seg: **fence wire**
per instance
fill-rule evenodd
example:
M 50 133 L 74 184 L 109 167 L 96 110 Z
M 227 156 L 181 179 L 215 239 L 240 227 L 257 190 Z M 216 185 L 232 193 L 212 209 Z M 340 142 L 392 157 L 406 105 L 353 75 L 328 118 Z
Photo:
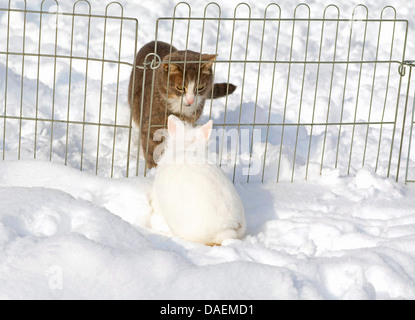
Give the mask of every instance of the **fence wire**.
M 413 151 L 415 138 L 414 139 L 415 130 L 414 132 L 415 120 L 415 89 L 411 80 L 412 78 L 412 72 L 415 65 L 415 61 L 406 61 L 406 65 L 409 67 L 409 71 L 408 82 L 409 82 L 408 87 L 406 99 L 407 99 L 406 106 L 408 117 L 411 119 L 410 126 L 407 156 L 406 168 L 405 177 L 405 182 L 415 182 L 415 155 Z M 410 92 L 414 92 L 412 96 L 413 101 L 412 104 L 412 109 L 409 105 L 408 100 L 409 100 Z M 411 90 L 409 84 L 412 84 L 412 88 Z M 411 108 L 413 113 L 411 114 Z
M 106 6 L 104 15 L 92 15 L 89 1 L 78 1 L 74 4 L 72 13 L 62 12 L 57 1 L 42 1 L 40 11 L 27 10 L 26 0 L 23 8 L 13 8 L 10 0 L 7 8 L 0 8 L 6 23 L 1 24 L 0 37 L 0 59 L 1 91 L 4 95 L 1 100 L 2 109 L 2 159 L 40 158 L 52 160 L 85 170 L 107 175 L 114 176 L 114 163 L 122 161 L 127 162 L 127 154 L 130 143 L 125 143 L 131 134 L 131 123 L 129 113 L 124 111 L 120 113 L 120 104 L 127 104 L 122 97 L 122 72 L 126 73 L 134 66 L 132 62 L 136 51 L 136 43 L 130 43 L 124 35 L 126 28 L 133 36 L 134 42 L 138 35 L 138 23 L 136 19 L 124 17 L 123 6 L 115 1 Z M 112 133 L 111 143 L 101 141 L 102 135 L 109 135 Z M 33 44 L 32 39 L 39 40 Z
M 262 17 L 252 17 L 251 7 L 244 3 L 237 5 L 231 17 L 223 16 L 221 7 L 215 3 L 207 4 L 202 17 L 192 17 L 190 4 L 178 3 L 171 17 L 158 18 L 155 27 L 155 40 L 169 43 L 181 50 L 190 50 L 219 55 L 213 67 L 216 82 L 232 82 L 238 87 L 235 93 L 217 100 L 208 100 L 199 123 L 212 119 L 217 130 L 216 138 L 218 162 L 234 181 L 291 181 L 319 176 L 327 169 L 337 168 L 341 174 L 349 174 L 359 168 L 369 166 L 381 175 L 399 180 L 401 168 L 405 169 L 405 181 L 412 181 L 410 168 L 415 167 L 411 150 L 414 120 L 413 107 L 410 101 L 412 67 L 405 57 L 409 21 L 397 18 L 397 11 L 391 5 L 384 8 L 377 19 L 369 18 L 369 9 L 363 5 L 356 6 L 348 19 L 343 18 L 339 8 L 334 5 L 327 6 L 319 18 L 313 18 L 309 5 L 301 4 L 295 8 L 291 18 L 284 18 L 278 4 L 268 4 Z M 123 6 L 116 1 L 108 4 L 103 15 L 91 14 L 91 5 L 87 0 L 74 3 L 72 12 L 61 12 L 58 1 L 42 1 L 40 11 L 27 10 L 26 0 L 23 8 L 14 8 L 11 0 L 5 8 L 0 8 L 0 90 L 0 147 L 3 160 L 34 158 L 54 161 L 103 176 L 120 177 L 145 174 L 144 146 L 140 144 L 140 129 L 134 126 L 128 104 L 128 82 L 130 74 L 140 68 L 152 74 L 156 72 L 157 62 L 164 57 L 150 57 L 143 66 L 135 66 L 135 55 L 142 45 L 137 19 L 124 16 Z

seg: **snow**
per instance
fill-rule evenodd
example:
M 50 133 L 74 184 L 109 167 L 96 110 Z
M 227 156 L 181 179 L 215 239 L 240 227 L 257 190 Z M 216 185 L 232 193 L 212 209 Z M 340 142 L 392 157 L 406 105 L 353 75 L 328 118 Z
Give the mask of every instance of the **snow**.
M 101 178 L 50 162 L 22 160 L 2 162 L 0 166 L 0 195 L 2 206 L 0 213 L 0 298 L 70 299 L 75 298 L 100 299 L 193 299 L 369 299 L 398 298 L 413 299 L 415 295 L 415 215 L 413 204 L 415 189 L 378 176 L 364 168 L 352 177 L 339 176 L 337 171 L 326 172 L 318 181 L 297 183 L 235 184 L 246 208 L 248 228 L 247 235 L 241 240 L 229 240 L 221 247 L 208 247 L 157 233 L 148 227 L 151 211 L 146 199 L 146 191 L 150 188 L 152 178 L 109 179 Z
M 286 129 L 280 165 L 281 129 L 271 129 L 266 161 L 265 182 L 261 184 L 262 166 L 247 184 L 242 165 L 236 170 L 236 187 L 244 204 L 247 221 L 247 234 L 242 240 L 226 240 L 222 247 L 209 247 L 184 241 L 170 234 L 163 221 L 152 216 L 147 196 L 154 178 L 154 171 L 146 178 L 132 174 L 126 179 L 125 168 L 127 130 L 117 130 L 114 164 L 114 179 L 110 178 L 114 137 L 113 129 L 101 129 L 98 177 L 95 173 L 98 131 L 94 127 L 70 126 L 68 166 L 64 166 L 66 147 L 66 125 L 55 124 L 52 140 L 50 122 L 37 122 L 37 160 L 33 160 L 35 127 L 29 122 L 7 121 L 5 161 L 0 161 L 0 299 L 347 299 L 415 299 L 415 185 L 395 183 L 396 162 L 392 163 L 391 178 L 386 178 L 393 129 L 385 124 L 379 150 L 379 127 L 370 127 L 366 167 L 360 168 L 366 130 L 357 127 L 349 176 L 348 174 L 351 127 L 344 127 L 339 159 L 335 159 L 338 131 L 329 129 L 327 136 L 325 165 L 320 176 L 321 151 L 324 138 L 324 127 L 314 127 L 308 180 L 304 181 L 310 131 L 310 127 L 302 127 L 298 134 L 297 162 L 293 164 L 293 147 L 296 142 L 296 130 Z M 44 59 L 38 76 L 37 58 L 25 58 L 23 100 L 21 104 L 21 57 L 9 57 L 7 115 L 19 116 L 22 104 L 23 116 L 34 117 L 37 83 L 39 77 L 39 117 L 50 118 L 52 100 L 55 94 L 55 120 L 65 120 L 68 112 L 68 61 L 57 61 L 56 91 L 53 90 L 53 61 Z M 103 91 L 102 122 L 113 123 L 117 113 L 117 124 L 128 124 L 126 92 L 130 68 L 121 67 L 118 106 L 115 110 L 118 72 L 114 66 L 107 64 L 101 90 L 101 63 L 89 62 L 87 82 L 85 78 L 86 63 L 73 61 L 70 120 L 82 121 L 83 117 L 94 123 L 99 115 L 97 96 Z M 272 70 L 264 65 L 259 79 L 260 89 L 257 97 L 258 70 L 248 65 L 243 97 L 240 87 L 228 100 L 227 123 L 238 122 L 239 106 L 243 100 L 242 122 L 251 122 L 257 104 L 256 123 L 267 123 Z M 175 2 L 122 1 L 126 15 L 139 18 L 139 45 L 154 39 L 154 23 L 158 17 L 172 15 Z M 357 119 L 367 120 L 373 69 L 363 69 L 361 96 L 356 102 L 357 82 L 353 82 L 346 93 L 344 121 L 351 121 L 355 116 L 351 110 L 358 104 Z M 381 83 L 387 78 L 388 69 L 378 66 L 378 89 L 382 94 L 374 96 L 372 120 L 380 120 L 386 102 L 385 121 L 395 116 L 397 82 L 391 80 L 387 99 Z M 398 17 L 410 20 L 407 53 L 414 52 L 414 2 L 366 1 L 371 17 L 378 18 L 383 7 L 391 3 L 397 8 Z M 302 75 L 291 79 L 286 116 L 287 122 L 297 122 L 303 67 L 292 67 L 291 73 Z M 286 87 L 286 67 L 280 66 L 270 121 L 282 121 Z M 316 109 L 315 122 L 326 120 L 328 81 L 321 81 L 321 90 L 317 90 L 317 104 L 325 107 Z M 306 81 L 303 99 L 302 121 L 311 121 L 315 90 Z M 36 19 L 29 16 L 26 40 L 26 52 L 37 52 L 38 28 Z M 108 25 L 107 59 L 118 59 L 118 28 Z M 334 86 L 331 101 L 330 121 L 339 121 L 343 87 Z M 238 25 L 233 59 L 244 59 L 245 53 L 246 25 Z M 249 58 L 258 59 L 262 27 L 253 22 Z M 126 26 L 121 59 L 131 61 L 135 34 Z M 85 30 L 80 19 L 74 50 L 74 55 L 85 55 Z M 102 56 L 102 33 L 91 33 L 90 57 Z M 230 28 L 223 27 L 220 41 L 220 56 L 229 57 Z M 317 28 L 310 38 L 309 59 L 318 59 L 320 32 Z M 256 157 L 263 161 L 265 130 L 260 128 L 259 143 L 255 132 L 253 150 Z M 218 100 L 211 106 L 214 123 L 224 123 L 223 100 Z M 4 55 L 0 55 L 0 106 L 4 106 L 4 78 L 6 67 Z M 54 34 L 45 31 L 42 41 L 42 52 L 53 52 Z M 233 17 L 236 1 L 221 1 L 223 17 Z M 5 50 L 4 31 L 8 16 L 0 12 L 0 51 Z M 241 85 L 244 69 L 242 65 L 232 66 L 232 81 Z M 308 1 L 312 14 L 321 13 L 328 2 Z M 206 34 L 204 52 L 214 51 L 216 34 Z M 283 18 L 292 15 L 296 3 L 281 1 Z M 291 45 L 282 33 L 280 48 L 283 61 L 287 57 Z M 190 1 L 193 15 L 203 15 L 204 1 Z M 355 4 L 335 2 L 341 9 L 342 17 L 349 17 Z M 90 0 L 92 13 L 103 14 L 105 8 L 101 1 Z M 261 17 L 265 6 L 251 2 L 252 16 Z M 367 58 L 373 56 L 377 38 L 368 37 Z M 304 58 L 304 45 L 295 44 L 293 58 Z M 10 30 L 13 39 L 21 39 L 21 29 L 16 22 Z M 265 46 L 262 59 L 272 59 L 275 47 Z M 60 41 L 58 52 L 68 54 L 71 48 L 67 41 Z M 227 67 L 218 68 L 217 81 L 226 81 Z M 61 0 L 60 10 L 71 13 L 73 3 Z M 348 54 L 344 43 L 338 45 L 339 59 Z M 191 36 L 189 46 L 200 47 L 200 37 Z M 58 36 L 65 40 L 72 31 L 62 27 Z M 28 9 L 39 9 L 41 1 L 29 1 Z M 333 47 L 323 51 L 324 59 L 332 59 Z M 175 46 L 182 47 L 186 41 L 175 34 Z M 135 173 L 136 150 L 132 150 L 131 171 Z M 223 168 L 232 179 L 234 162 Z M 323 80 L 332 71 L 322 67 L 320 76 Z M 335 70 L 336 77 L 344 78 L 344 67 Z M 11 50 L 19 51 L 20 40 L 11 43 Z M 315 77 L 315 69 L 307 69 L 306 78 Z M 388 48 L 381 48 L 379 55 L 387 58 Z M 343 39 L 347 39 L 349 30 L 342 27 Z M 357 50 L 351 55 L 357 60 L 362 51 Z M 242 164 L 246 163 L 249 144 L 247 153 L 241 155 Z M 360 70 L 351 68 L 348 73 L 357 75 Z M 161 33 L 162 40 L 170 40 L 170 35 Z M 208 119 L 209 104 L 201 123 Z M 304 27 L 299 24 L 296 31 L 304 34 Z M 0 7 L 7 7 L 9 1 L 0 1 Z M 400 145 L 395 142 L 393 160 Z M 397 51 L 402 40 L 397 32 Z M 44 17 L 44 27 L 53 29 Z M 379 164 L 375 173 L 376 158 L 379 152 Z M 307 15 L 304 6 L 298 14 Z M 20 130 L 22 138 L 18 160 Z M 246 15 L 246 7 L 237 9 Z M 97 23 L 93 26 L 99 29 L 104 26 Z M 85 98 L 85 83 L 89 90 Z M 281 182 L 276 183 L 277 171 Z M 168 27 L 160 24 L 161 31 Z

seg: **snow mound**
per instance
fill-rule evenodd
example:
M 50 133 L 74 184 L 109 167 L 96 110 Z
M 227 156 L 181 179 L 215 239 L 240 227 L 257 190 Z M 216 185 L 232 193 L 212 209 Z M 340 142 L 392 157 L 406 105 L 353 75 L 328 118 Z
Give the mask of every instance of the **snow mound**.
M 208 247 L 188 242 L 157 231 L 163 229 L 163 221 L 152 221 L 154 229 L 150 228 L 151 212 L 147 198 L 147 192 L 151 186 L 152 178 L 106 179 L 49 162 L 35 161 L 5 161 L 0 164 L 0 298 L 7 299 L 195 299 L 352 299 L 415 298 L 415 211 L 413 204 L 415 189 L 377 176 L 368 169 L 359 170 L 354 177 L 342 177 L 334 170 L 324 173 L 320 180 L 305 183 L 236 184 L 237 189 L 243 200 L 247 215 L 248 231 L 244 239 L 226 241 L 222 247 Z

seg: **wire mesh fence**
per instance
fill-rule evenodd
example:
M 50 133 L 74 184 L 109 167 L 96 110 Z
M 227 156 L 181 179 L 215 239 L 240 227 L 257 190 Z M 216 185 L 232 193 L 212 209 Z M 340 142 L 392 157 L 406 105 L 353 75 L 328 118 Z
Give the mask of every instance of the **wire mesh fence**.
M 127 33 L 133 34 L 134 42 L 137 37 L 138 23 L 136 19 L 123 17 L 123 7 L 117 3 L 110 3 L 105 10 L 105 15 L 93 15 L 88 1 L 79 1 L 74 4 L 72 12 L 61 12 L 58 2 L 50 1 L 42 3 L 39 11 L 27 10 L 25 1 L 25 8 L 13 8 L 10 0 L 8 7 L 0 9 L 3 14 L 0 35 L 1 112 L 1 151 L 3 160 L 33 158 L 54 160 L 84 170 L 113 176 L 116 162 L 127 162 L 128 137 L 131 133 L 129 110 L 121 110 L 127 101 L 126 94 L 122 94 L 122 74 L 130 71 L 136 50 L 135 44 L 123 35 Z
M 406 64 L 409 68 L 408 83 L 409 81 L 407 95 L 406 97 L 407 99 L 406 109 L 407 107 L 407 115 L 411 119 L 410 123 L 409 136 L 408 146 L 405 178 L 405 182 L 415 182 L 415 159 L 414 149 L 415 147 L 414 142 L 414 138 L 415 130 L 414 132 L 415 122 L 415 93 L 412 94 L 412 108 L 410 106 L 410 102 L 408 102 L 409 98 L 411 92 L 415 92 L 415 89 L 413 85 L 413 79 L 411 82 L 413 69 L 415 66 L 415 61 L 406 61 Z M 413 113 L 411 115 L 411 108 Z M 409 86 L 412 85 L 412 88 Z
M 233 181 L 291 181 L 319 176 L 327 169 L 337 168 L 340 174 L 348 174 L 361 167 L 370 166 L 380 175 L 399 179 L 405 169 L 405 181 L 411 181 L 411 168 L 415 166 L 411 151 L 414 117 L 410 95 L 412 66 L 405 59 L 409 21 L 397 18 L 396 10 L 389 6 L 384 8 L 376 19 L 370 18 L 368 7 L 357 5 L 349 18 L 344 18 L 336 5 L 328 5 L 317 19 L 306 4 L 296 6 L 291 17 L 285 18 L 277 4 L 267 5 L 262 16 L 252 16 L 252 8 L 246 4 L 237 5 L 231 17 L 224 15 L 219 5 L 210 2 L 205 8 L 203 16 L 193 18 L 190 5 L 179 2 L 171 17 L 162 17 L 155 22 L 155 43 L 165 42 L 179 49 L 218 55 L 212 66 L 215 82 L 237 84 L 236 92 L 219 99 L 208 99 L 197 123 L 214 120 L 217 161 Z M 150 55 L 144 65 L 136 65 L 135 55 L 141 46 L 139 24 L 136 19 L 125 17 L 122 5 L 117 2 L 109 3 L 103 15 L 91 14 L 91 4 L 82 0 L 74 3 L 72 12 L 61 12 L 58 1 L 43 1 L 39 11 L 13 7 L 13 0 L 0 10 L 1 19 L 0 30 L 0 149 L 3 160 L 36 158 L 55 161 L 103 176 L 124 177 L 146 174 L 146 148 L 140 140 L 141 129 L 134 123 L 129 106 L 134 97 L 128 94 L 129 78 L 144 70 L 152 78 L 162 65 L 163 56 Z

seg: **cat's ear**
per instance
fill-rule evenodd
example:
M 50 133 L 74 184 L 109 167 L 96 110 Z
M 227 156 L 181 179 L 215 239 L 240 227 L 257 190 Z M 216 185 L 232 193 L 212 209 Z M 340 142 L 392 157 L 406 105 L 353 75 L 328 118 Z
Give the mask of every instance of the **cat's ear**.
M 168 118 L 168 131 L 170 135 L 170 136 L 175 138 L 178 136 L 183 136 L 184 134 L 184 125 L 182 121 L 177 117 L 173 115 L 170 115 Z
M 209 120 L 206 124 L 202 125 L 199 129 L 199 131 L 202 135 L 203 139 L 206 141 L 208 141 L 211 135 L 213 127 L 213 121 L 211 120 Z
M 167 56 L 163 59 L 162 64 L 162 65 L 164 72 L 171 74 L 169 75 L 175 74 L 180 72 L 181 70 L 178 64 L 176 64 L 170 61 L 169 63 L 169 56 Z M 170 68 L 170 72 L 169 70 Z
M 171 74 L 169 75 L 180 73 L 180 68 L 177 64 L 171 63 L 165 62 L 167 63 L 163 63 L 163 67 L 165 72 Z M 170 68 L 170 72 L 169 71 Z
M 201 69 L 202 73 L 210 74 L 212 70 L 212 66 L 214 62 L 215 62 L 218 55 L 205 54 L 203 55 L 202 56 L 202 61 L 206 61 L 202 64 Z

